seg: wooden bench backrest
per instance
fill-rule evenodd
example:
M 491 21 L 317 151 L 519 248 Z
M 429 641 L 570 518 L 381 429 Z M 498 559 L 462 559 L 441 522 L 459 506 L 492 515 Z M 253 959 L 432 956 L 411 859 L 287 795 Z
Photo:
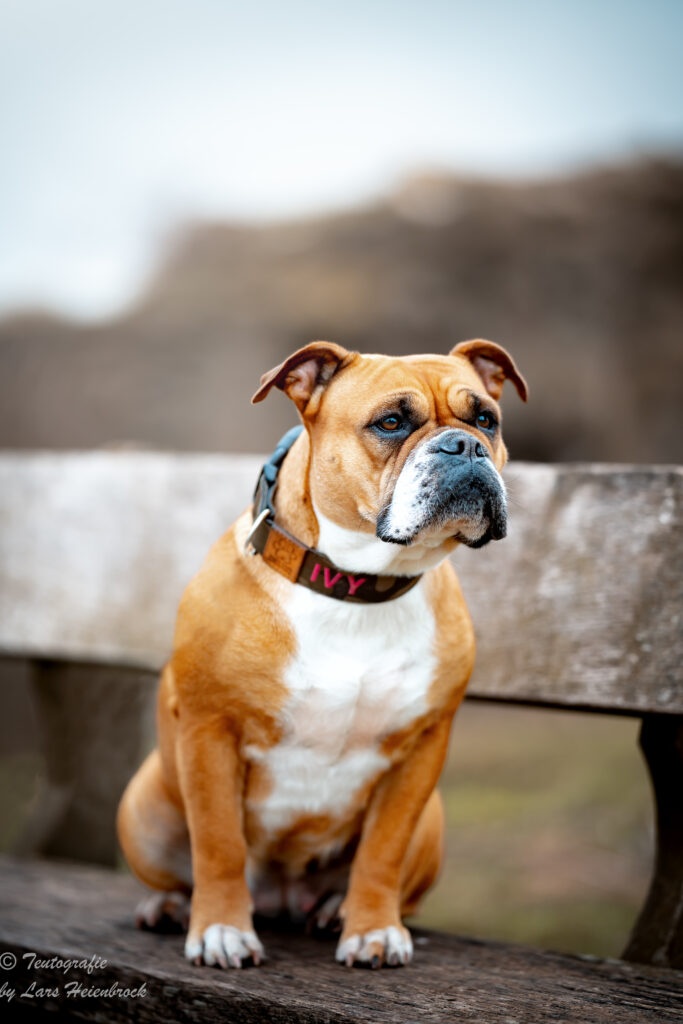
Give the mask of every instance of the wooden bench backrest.
M 477 664 L 469 692 L 470 696 L 630 713 L 683 713 L 681 601 L 681 507 L 683 468 L 512 464 L 506 474 L 510 495 L 509 537 L 478 551 L 459 548 L 454 559 L 479 637 Z M 179 596 L 209 547 L 249 502 L 261 462 L 257 457 L 100 452 L 96 453 L 7 453 L 0 455 L 0 652 L 32 657 L 49 657 L 158 668 L 168 654 Z

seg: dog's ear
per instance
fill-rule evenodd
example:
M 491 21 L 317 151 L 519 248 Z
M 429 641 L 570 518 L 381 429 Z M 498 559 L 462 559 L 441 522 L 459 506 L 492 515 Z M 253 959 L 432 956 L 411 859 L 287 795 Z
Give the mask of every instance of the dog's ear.
M 283 390 L 295 403 L 302 415 L 316 389 L 323 387 L 330 381 L 345 359 L 351 355 L 346 349 L 334 343 L 321 341 L 316 341 L 294 352 L 285 361 L 262 376 L 259 388 L 251 399 L 252 403 L 258 403 L 266 397 L 273 386 Z
M 492 342 L 480 338 L 459 343 L 448 354 L 465 356 L 471 363 L 483 382 L 488 393 L 496 400 L 500 399 L 505 379 L 510 379 L 514 384 L 521 399 L 526 402 L 528 397 L 528 386 L 509 353 L 502 347 Z

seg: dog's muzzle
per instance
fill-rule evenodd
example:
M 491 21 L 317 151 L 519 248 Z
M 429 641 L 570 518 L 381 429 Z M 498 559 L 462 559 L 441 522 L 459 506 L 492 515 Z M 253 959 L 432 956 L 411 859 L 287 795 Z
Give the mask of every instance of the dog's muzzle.
M 376 531 L 378 537 L 385 541 L 405 545 L 412 543 L 421 534 L 433 534 L 451 531 L 451 536 L 471 547 L 478 547 L 505 536 L 507 519 L 505 486 L 485 447 L 472 433 L 457 429 L 446 429 L 432 435 L 415 448 L 407 460 L 397 480 L 392 497 L 378 517 Z

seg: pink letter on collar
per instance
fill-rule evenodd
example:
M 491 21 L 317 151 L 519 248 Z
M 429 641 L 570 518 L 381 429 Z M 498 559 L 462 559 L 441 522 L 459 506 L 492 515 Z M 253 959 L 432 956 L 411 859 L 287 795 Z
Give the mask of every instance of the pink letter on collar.
M 330 570 L 328 567 L 324 567 L 324 580 L 326 588 L 332 588 L 338 581 L 341 578 L 342 574 L 341 572 L 337 572 L 332 578 L 330 574 Z
M 321 568 L 320 563 L 316 563 L 310 578 L 311 582 L 314 582 L 319 574 L 320 568 Z
M 348 574 L 349 584 L 349 593 L 351 596 L 355 594 L 356 590 L 365 582 L 366 582 L 366 578 L 362 578 L 356 581 L 353 575 Z

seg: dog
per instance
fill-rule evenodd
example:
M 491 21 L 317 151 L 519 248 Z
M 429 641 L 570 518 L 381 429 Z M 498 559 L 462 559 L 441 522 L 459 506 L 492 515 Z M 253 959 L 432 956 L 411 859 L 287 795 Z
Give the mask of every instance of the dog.
M 506 350 L 487 340 L 459 343 L 447 355 L 367 356 L 328 342 L 309 343 L 262 377 L 255 404 L 277 387 L 294 402 L 303 425 L 286 436 L 262 472 L 253 504 L 215 544 L 181 599 L 171 658 L 162 672 L 158 700 L 158 745 L 127 786 L 117 817 L 119 840 L 131 870 L 154 891 L 138 908 L 138 924 L 155 929 L 169 918 L 188 927 L 184 955 L 194 963 L 238 968 L 265 958 L 251 915 L 289 915 L 316 929 L 341 928 L 335 959 L 346 965 L 404 965 L 412 959 L 412 941 L 402 918 L 413 913 L 438 874 L 442 854 L 443 808 L 436 785 L 446 756 L 450 727 L 474 664 L 474 632 L 449 555 L 461 543 L 475 549 L 506 534 L 506 493 L 500 472 L 507 459 L 498 401 L 507 378 L 527 400 L 527 384 Z

